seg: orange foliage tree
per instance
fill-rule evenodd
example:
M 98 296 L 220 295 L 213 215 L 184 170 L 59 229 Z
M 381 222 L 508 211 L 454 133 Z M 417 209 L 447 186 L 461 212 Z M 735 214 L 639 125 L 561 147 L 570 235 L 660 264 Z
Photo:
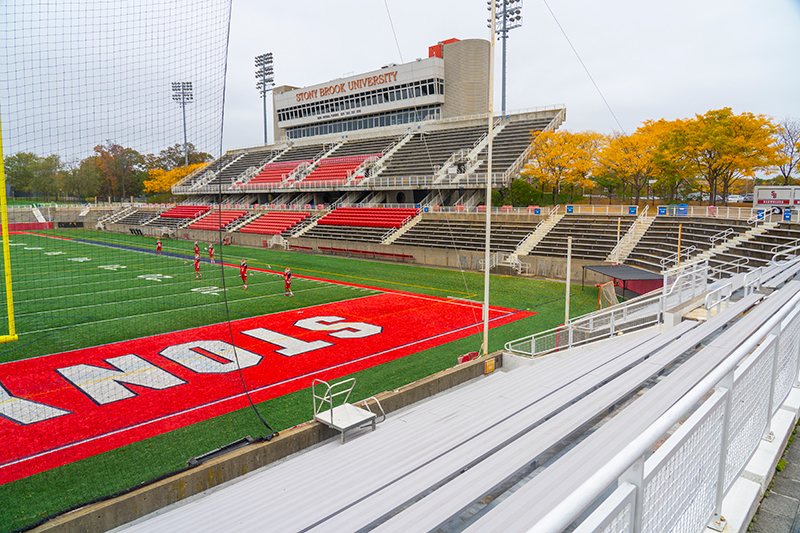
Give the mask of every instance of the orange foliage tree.
M 544 185 L 552 186 L 553 204 L 557 203 L 557 196 L 560 189 L 563 185 L 569 185 L 574 188 L 594 185 L 590 178 L 595 162 L 595 158 L 602 142 L 602 136 L 594 132 L 572 132 L 565 130 L 545 131 L 538 134 L 532 144 L 532 149 L 527 162 L 521 173 L 525 177 L 539 182 L 544 190 Z

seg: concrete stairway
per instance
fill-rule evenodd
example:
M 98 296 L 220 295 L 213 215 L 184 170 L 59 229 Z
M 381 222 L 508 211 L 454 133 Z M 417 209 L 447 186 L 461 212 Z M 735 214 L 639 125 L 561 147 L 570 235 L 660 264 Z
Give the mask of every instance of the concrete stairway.
M 778 226 L 781 222 L 765 222 L 757 226 L 752 228 L 746 232 L 729 239 L 718 245 L 702 252 L 691 259 L 694 261 L 700 261 L 707 259 L 724 252 L 756 237 Z
M 518 247 L 511 255 L 515 258 L 521 255 L 527 255 L 566 214 L 559 214 L 557 209 L 553 209 L 550 216 L 541 222 L 536 228 Z
M 407 223 L 392 233 L 385 239 L 383 240 L 381 244 L 387 245 L 391 244 L 422 220 L 422 210 L 418 214 Z
M 627 258 L 655 220 L 655 216 L 649 217 L 644 216 L 637 218 L 635 223 L 631 226 L 614 249 L 609 254 L 606 261 L 623 264 Z

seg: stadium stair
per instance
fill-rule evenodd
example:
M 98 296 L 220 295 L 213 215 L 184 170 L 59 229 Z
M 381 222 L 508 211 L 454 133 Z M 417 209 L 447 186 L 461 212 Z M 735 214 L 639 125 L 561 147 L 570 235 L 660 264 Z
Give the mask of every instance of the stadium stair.
M 421 210 L 417 215 L 408 222 L 401 227 L 396 231 L 383 240 L 381 244 L 388 245 L 392 244 L 392 243 L 422 220 L 423 215 Z
M 721 244 L 702 252 L 693 258 L 693 261 L 700 261 L 711 258 L 716 255 L 724 252 L 741 244 L 757 237 L 780 225 L 780 222 L 766 222 L 732 238 L 725 241 Z
M 258 219 L 263 214 L 259 213 L 249 214 L 234 222 L 232 226 L 226 231 L 233 232 L 237 231 L 243 227 Z
M 647 212 L 643 211 L 641 215 L 637 218 L 637 222 L 631 226 L 615 248 L 611 252 L 605 261 L 623 264 L 627 258 L 655 220 L 656 216 L 647 216 Z
M 326 211 L 316 216 L 309 222 L 301 228 L 295 233 L 290 236 L 293 238 L 300 237 L 307 232 L 315 227 L 318 223 L 318 221 L 330 211 Z
M 391 160 L 391 157 L 400 149 L 413 138 L 415 130 L 409 129 L 409 131 L 387 151 L 384 152 L 383 156 L 376 161 L 373 167 L 373 174 L 369 179 L 377 177 L 386 167 L 386 163 Z
M 541 222 L 536 228 L 520 245 L 513 253 L 514 256 L 528 255 L 530 252 L 565 215 L 564 213 L 558 214 L 558 205 L 556 207 L 552 209 L 549 217 Z

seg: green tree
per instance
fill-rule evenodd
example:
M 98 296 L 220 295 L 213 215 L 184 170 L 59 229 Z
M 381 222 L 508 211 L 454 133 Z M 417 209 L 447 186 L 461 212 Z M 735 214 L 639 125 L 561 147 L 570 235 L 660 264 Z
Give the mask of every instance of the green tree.
M 178 143 L 161 151 L 157 157 L 153 158 L 152 165 L 148 167 L 148 170 L 157 169 L 162 169 L 166 171 L 172 170 L 180 167 L 185 166 L 184 144 Z M 190 166 L 211 161 L 215 158 L 207 153 L 199 152 L 192 143 L 187 143 L 188 153 L 188 161 Z

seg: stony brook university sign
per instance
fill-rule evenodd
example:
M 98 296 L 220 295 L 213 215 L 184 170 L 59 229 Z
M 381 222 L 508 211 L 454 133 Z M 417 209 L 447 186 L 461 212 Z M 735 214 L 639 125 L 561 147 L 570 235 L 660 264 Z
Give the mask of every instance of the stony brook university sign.
M 333 379 L 481 331 L 480 307 L 470 303 L 402 293 L 383 293 L 341 302 L 236 321 L 221 324 L 13 362 L 0 365 L 0 438 L 5 443 L 0 449 L 0 484 L 1 484 L 248 406 L 247 391 L 256 403 L 308 387 L 314 378 Z M 490 313 L 495 327 L 533 314 L 494 307 Z
M 296 94 L 296 100 L 299 102 L 343 93 L 354 90 L 396 82 L 398 73 L 397 70 L 383 74 L 367 76 L 346 82 L 331 84 L 321 88 L 307 91 L 301 91 Z

